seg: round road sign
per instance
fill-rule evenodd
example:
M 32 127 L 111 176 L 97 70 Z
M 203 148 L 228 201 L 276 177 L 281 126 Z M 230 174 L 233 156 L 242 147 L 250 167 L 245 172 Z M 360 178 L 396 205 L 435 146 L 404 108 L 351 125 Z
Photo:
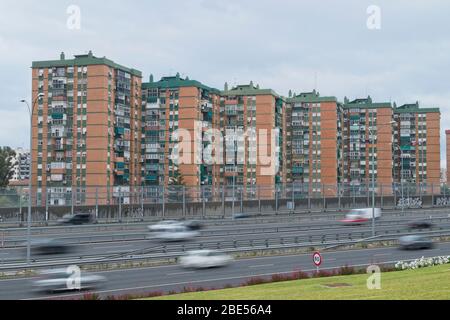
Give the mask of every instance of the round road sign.
M 319 252 L 315 252 L 313 256 L 313 260 L 314 264 L 318 267 L 322 264 L 322 257 L 320 253 Z

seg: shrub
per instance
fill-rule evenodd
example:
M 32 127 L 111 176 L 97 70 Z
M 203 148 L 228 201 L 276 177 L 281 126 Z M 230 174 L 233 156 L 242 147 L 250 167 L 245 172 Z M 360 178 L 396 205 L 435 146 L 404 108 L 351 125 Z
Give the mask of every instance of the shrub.
M 339 268 L 336 273 L 338 274 L 336 275 L 351 275 L 359 273 L 355 270 L 355 268 L 347 266 L 346 266 Z
M 84 294 L 82 299 L 80 300 L 101 300 L 100 296 L 98 294 L 92 293 L 88 293 Z
M 335 272 L 333 271 L 319 270 L 319 271 L 313 274 L 313 277 L 317 278 L 326 277 L 331 277 L 335 275 Z
M 280 282 L 287 281 L 287 277 L 283 275 L 277 274 L 273 275 L 272 274 L 271 281 L 272 282 Z
M 270 282 L 269 280 L 263 278 L 257 277 L 255 277 L 245 281 L 246 282 L 242 285 L 247 286 L 251 286 L 255 285 L 264 284 Z
M 191 293 L 196 291 L 194 288 L 190 287 L 184 287 L 182 291 L 182 293 Z
M 156 291 L 158 292 L 152 292 L 146 295 L 146 297 L 159 297 L 164 295 L 165 294 L 161 291 Z
M 292 276 L 294 280 L 296 280 L 307 279 L 311 277 L 307 273 L 300 271 L 297 271 L 293 272 Z

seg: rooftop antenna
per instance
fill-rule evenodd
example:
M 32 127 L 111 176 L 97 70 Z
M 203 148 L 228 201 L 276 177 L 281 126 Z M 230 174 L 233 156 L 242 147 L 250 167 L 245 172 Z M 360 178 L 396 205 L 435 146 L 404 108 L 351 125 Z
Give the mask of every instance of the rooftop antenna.
M 317 90 L 318 79 L 318 75 L 316 70 L 315 75 L 314 91 L 315 90 Z

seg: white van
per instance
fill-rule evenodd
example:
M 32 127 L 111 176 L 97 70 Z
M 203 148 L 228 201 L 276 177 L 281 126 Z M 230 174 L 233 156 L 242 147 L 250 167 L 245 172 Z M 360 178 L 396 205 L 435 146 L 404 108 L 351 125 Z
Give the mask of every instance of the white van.
M 364 208 L 362 209 L 352 209 L 341 222 L 345 223 L 346 224 L 363 224 L 368 221 L 372 220 L 373 216 L 373 209 L 371 208 Z M 374 212 L 375 219 L 377 219 L 381 218 L 382 214 L 381 209 L 379 208 L 375 208 L 375 214 Z

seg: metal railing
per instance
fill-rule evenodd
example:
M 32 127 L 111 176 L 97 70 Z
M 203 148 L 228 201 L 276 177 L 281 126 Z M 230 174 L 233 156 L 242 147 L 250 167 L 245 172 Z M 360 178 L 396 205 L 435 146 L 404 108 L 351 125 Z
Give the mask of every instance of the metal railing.
M 352 245 L 362 243 L 366 244 L 383 241 L 397 241 L 399 237 L 410 235 L 410 233 L 398 233 L 392 233 L 378 234 L 374 237 L 364 237 L 367 235 L 362 233 L 359 238 L 347 237 L 339 238 L 334 238 L 330 235 L 326 236 L 294 237 L 254 240 L 227 241 L 178 245 L 172 246 L 161 245 L 112 255 L 98 256 L 82 256 L 63 258 L 56 260 L 49 260 L 35 261 L 30 267 L 24 263 L 12 262 L 4 265 L 0 265 L 0 271 L 4 272 L 10 270 L 20 270 L 32 268 L 55 268 L 59 266 L 66 266 L 71 264 L 84 265 L 95 265 L 111 263 L 130 262 L 136 262 L 146 260 L 176 260 L 188 251 L 195 250 L 211 249 L 232 254 L 236 254 L 261 250 L 276 250 L 325 247 L 323 248 L 332 248 L 338 246 Z M 436 231 L 416 232 L 417 235 L 424 235 L 436 238 L 450 236 L 450 229 Z M 371 232 L 366 232 L 368 236 Z
M 199 187 L 177 186 L 113 187 L 109 189 L 98 187 L 74 188 L 63 192 L 61 188 L 44 188 L 38 193 L 32 195 L 33 221 L 52 221 L 64 215 L 79 212 L 91 212 L 97 219 L 136 220 L 148 217 L 169 218 L 194 216 L 201 217 L 224 217 L 239 213 L 262 213 L 328 211 L 372 207 L 372 189 L 370 184 L 359 185 L 343 184 L 336 185 L 293 183 L 294 184 L 243 186 L 203 186 Z M 393 184 L 377 184 L 375 188 L 375 207 L 394 209 L 411 208 L 450 207 L 450 189 L 445 185 L 424 185 L 395 183 Z M 28 188 L 11 188 L 0 190 L 0 222 L 17 221 L 25 221 L 25 208 L 28 204 Z

